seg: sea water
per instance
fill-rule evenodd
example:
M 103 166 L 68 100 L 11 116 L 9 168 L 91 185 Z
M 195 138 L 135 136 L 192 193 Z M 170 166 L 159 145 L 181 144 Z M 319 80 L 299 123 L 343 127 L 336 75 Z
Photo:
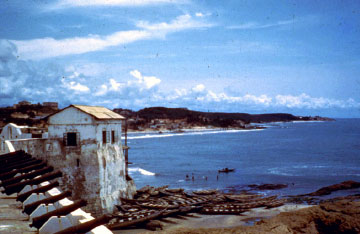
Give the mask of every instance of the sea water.
M 139 133 L 132 133 L 128 135 L 129 159 L 132 163 L 129 167 L 129 173 L 138 188 L 148 185 L 155 186 L 161 186 L 168 185 L 173 188 L 181 187 L 187 190 L 216 189 L 235 192 L 248 189 L 250 184 L 278 183 L 287 184 L 287 188 L 275 191 L 263 191 L 264 194 L 293 195 L 312 192 L 322 187 L 348 180 L 360 181 L 360 119 L 337 119 L 336 121 L 322 122 L 283 122 L 267 124 L 265 130 L 214 130 L 178 133 L 149 134 Z M 218 170 L 225 167 L 236 168 L 234 172 L 218 174 Z M 359 189 L 349 191 L 359 193 Z

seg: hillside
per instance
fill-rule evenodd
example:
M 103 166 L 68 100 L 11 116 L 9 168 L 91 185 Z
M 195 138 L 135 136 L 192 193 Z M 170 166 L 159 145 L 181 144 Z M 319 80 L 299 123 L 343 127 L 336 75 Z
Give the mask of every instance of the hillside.
M 160 129 L 166 129 L 170 130 L 195 127 L 209 127 L 207 126 L 226 128 L 249 128 L 251 123 L 283 122 L 293 121 L 321 120 L 328 120 L 330 119 L 319 117 L 300 117 L 285 113 L 261 114 L 233 113 L 209 112 L 192 111 L 186 108 L 176 108 L 154 107 L 146 108 L 136 111 L 125 109 L 114 109 L 114 111 L 128 118 L 129 120 L 129 129 L 142 130 L 147 128 Z
M 149 107 L 136 111 L 120 108 L 114 109 L 114 111 L 128 118 L 128 126 L 130 130 L 143 130 L 147 129 L 160 130 L 177 130 L 185 128 L 202 127 L 238 128 L 250 128 L 252 123 L 283 122 L 301 120 L 330 120 L 326 118 L 316 117 L 300 117 L 285 113 L 261 114 L 235 113 L 207 112 L 193 111 L 186 108 Z M 31 104 L 33 105 L 0 108 L 0 128 L 11 122 L 20 125 L 46 127 L 46 123 L 43 118 L 53 113 L 58 110 L 52 108 L 43 106 L 39 104 Z

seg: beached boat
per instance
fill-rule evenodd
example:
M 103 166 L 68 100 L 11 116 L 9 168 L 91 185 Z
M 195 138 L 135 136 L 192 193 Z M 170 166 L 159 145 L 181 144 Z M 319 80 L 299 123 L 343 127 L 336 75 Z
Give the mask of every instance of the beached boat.
M 119 216 L 117 219 L 116 215 L 112 216 L 115 218 L 111 222 L 107 224 L 107 227 L 112 230 L 117 229 L 125 228 L 130 226 L 137 225 L 144 222 L 155 219 L 162 215 L 165 211 L 165 208 L 164 210 L 156 211 L 151 211 L 147 213 L 143 213 L 139 215 L 130 217 L 123 218 L 125 217 Z
M 198 212 L 204 214 L 221 215 L 238 215 L 244 212 L 248 211 L 248 209 L 232 207 L 225 206 L 222 206 L 218 207 L 204 207 Z
M 226 173 L 233 172 L 236 170 L 233 168 L 224 168 L 217 171 L 220 173 Z

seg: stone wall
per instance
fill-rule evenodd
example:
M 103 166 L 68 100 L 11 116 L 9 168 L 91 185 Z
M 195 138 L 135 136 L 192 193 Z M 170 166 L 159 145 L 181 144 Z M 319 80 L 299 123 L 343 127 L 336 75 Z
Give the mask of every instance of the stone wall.
M 126 181 L 125 166 L 125 159 L 121 145 L 114 144 L 110 144 L 102 147 L 98 147 L 97 156 L 98 154 L 99 172 L 100 194 L 101 207 L 105 208 L 109 211 L 112 212 L 115 204 L 120 204 L 119 197 L 128 198 L 132 198 L 136 191 L 135 184 L 131 181 Z
M 63 175 L 60 187 L 64 190 L 72 190 L 72 197 L 74 200 L 82 198 L 88 201 L 88 206 L 83 209 L 96 215 L 96 216 L 105 213 L 112 213 L 115 205 L 120 203 L 120 197 L 131 198 L 136 190 L 135 184 L 131 181 L 126 181 L 125 170 L 125 160 L 121 144 L 109 144 L 103 145 L 100 143 L 95 144 L 94 140 L 83 140 L 79 149 L 69 149 L 63 145 L 62 139 L 52 139 L 36 139 L 12 140 L 10 141 L 15 150 L 23 150 L 37 158 L 45 161 L 56 169 L 61 171 Z

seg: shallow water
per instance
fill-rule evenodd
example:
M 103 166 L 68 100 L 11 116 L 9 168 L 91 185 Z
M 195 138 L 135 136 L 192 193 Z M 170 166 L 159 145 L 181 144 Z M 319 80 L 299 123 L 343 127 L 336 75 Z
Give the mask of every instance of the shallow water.
M 268 124 L 265 130 L 244 131 L 240 130 L 153 134 L 143 134 L 135 133 L 129 134 L 128 143 L 130 147 L 129 154 L 129 161 L 133 163 L 130 167 L 129 172 L 138 188 L 148 185 L 157 186 L 170 185 L 170 187 L 182 187 L 189 190 L 207 189 L 212 188 L 238 191 L 244 189 L 248 189 L 248 184 L 281 183 L 289 184 L 288 188 L 276 191 L 262 191 L 267 194 L 293 195 L 312 192 L 322 187 L 348 180 L 360 181 L 360 119 L 337 119 L 337 121 L 329 122 L 300 122 Z M 236 168 L 235 172 L 218 174 L 218 170 L 225 167 Z M 191 180 L 185 179 L 187 174 Z M 194 181 L 190 178 L 194 175 Z

